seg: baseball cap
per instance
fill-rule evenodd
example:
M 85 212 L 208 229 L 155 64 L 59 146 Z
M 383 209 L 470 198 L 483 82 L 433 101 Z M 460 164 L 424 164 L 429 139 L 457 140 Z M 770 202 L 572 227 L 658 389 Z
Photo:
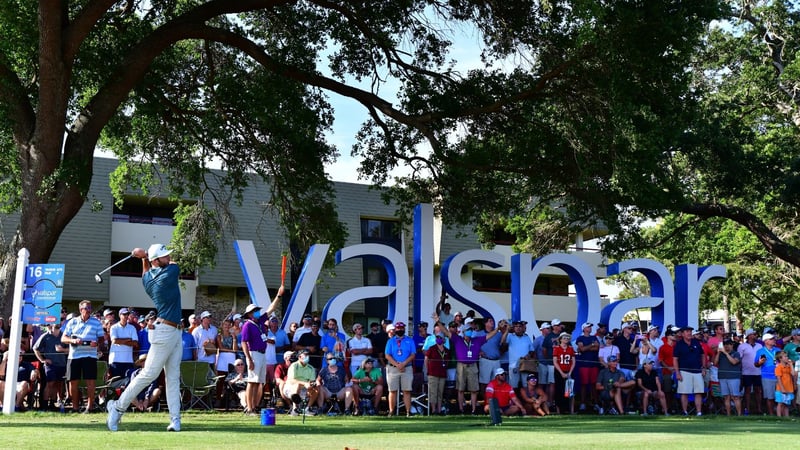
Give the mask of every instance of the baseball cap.
M 468 317 L 464 320 L 464 324 L 468 325 L 474 322 L 474 319 L 470 317 Z
M 618 361 L 618 359 L 616 355 L 612 355 L 607 358 L 607 362 L 614 362 Z
M 551 327 L 550 323 L 546 322 L 544 322 L 539 328 L 540 330 L 545 329 L 550 329 Z
M 800 335 L 800 328 L 795 328 L 797 329 L 793 329 L 791 335 L 793 336 Z
M 209 318 L 211 317 L 211 313 L 208 311 L 203 311 L 200 315 L 200 319 Z
M 598 323 L 597 326 L 598 330 L 600 328 L 607 328 L 607 324 L 603 323 Z
M 571 334 L 570 334 L 566 332 L 563 332 L 559 334 L 559 339 L 560 339 L 564 337 L 569 337 L 571 340 Z
M 298 355 L 303 354 L 309 355 L 308 354 L 310 353 L 308 349 L 304 348 L 297 352 Z
M 430 325 L 427 322 L 423 321 L 418 324 L 418 327 L 426 328 Z
M 304 316 L 303 314 L 302 320 L 313 320 L 313 316 L 310 314 L 305 314 Z
M 158 258 L 166 256 L 171 254 L 172 250 L 167 249 L 166 245 L 160 244 L 152 244 L 148 249 L 147 254 L 148 260 L 152 261 Z
M 242 315 L 238 313 L 237 313 L 233 315 L 232 320 L 238 320 L 242 318 Z
M 390 324 L 386 326 L 386 331 L 394 331 L 396 325 Z
M 658 326 L 654 325 L 650 325 L 647 329 L 647 333 L 649 333 L 654 330 L 658 330 L 659 328 Z
M 552 327 L 553 326 L 561 325 L 562 322 L 557 318 L 555 318 L 551 320 Z
M 114 314 L 114 312 L 113 310 L 109 308 L 110 309 L 105 309 L 103 312 L 103 316 L 107 315 Z
M 273 313 L 269 317 L 269 321 L 274 322 L 280 322 L 280 317 L 279 319 L 278 315 Z
M 621 325 L 621 329 L 628 328 L 632 328 L 633 326 L 631 322 L 623 322 Z
M 762 340 L 764 341 L 772 339 L 775 339 L 775 335 L 774 335 L 770 333 L 767 333 L 762 336 Z
M 654 364 L 655 361 L 651 359 L 647 359 L 642 363 L 645 364 Z
M 130 314 L 130 310 L 129 312 L 128 308 L 123 308 L 119 310 L 119 314 L 124 315 Z
M 526 381 L 532 381 L 530 380 L 537 381 L 538 381 L 537 376 L 537 375 L 533 373 L 529 373 L 526 378 Z
M 688 330 L 694 330 L 694 328 L 690 326 L 687 325 L 687 326 L 680 327 L 678 331 L 681 332 Z
M 605 339 L 614 339 L 615 336 L 614 335 L 609 333 L 605 335 Z
M 747 336 L 751 335 L 756 334 L 756 331 L 754 329 L 750 328 L 745 331 L 745 336 Z
M 494 375 L 496 376 L 501 375 L 506 373 L 506 371 L 502 368 L 497 368 L 496 370 L 495 368 Z
M 195 314 L 191 314 L 188 318 L 189 322 L 192 322 L 196 317 L 196 315 Z
M 283 354 L 284 359 L 289 358 L 293 355 L 293 352 L 291 351 L 285 351 Z
M 586 322 L 581 325 L 581 329 L 589 327 L 593 327 L 591 326 L 595 325 L 589 322 Z
M 397 322 L 393 324 L 395 329 L 401 328 L 405 329 L 406 327 L 405 323 L 403 322 Z

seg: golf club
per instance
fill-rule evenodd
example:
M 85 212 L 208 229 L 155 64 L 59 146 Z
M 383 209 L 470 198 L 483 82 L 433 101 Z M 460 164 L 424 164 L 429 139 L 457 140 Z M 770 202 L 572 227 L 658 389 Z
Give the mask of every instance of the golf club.
M 130 254 L 129 255 L 104 269 L 98 273 L 94 275 L 96 283 L 102 283 L 103 281 L 102 274 L 112 269 L 112 268 L 133 257 L 133 256 L 134 255 Z

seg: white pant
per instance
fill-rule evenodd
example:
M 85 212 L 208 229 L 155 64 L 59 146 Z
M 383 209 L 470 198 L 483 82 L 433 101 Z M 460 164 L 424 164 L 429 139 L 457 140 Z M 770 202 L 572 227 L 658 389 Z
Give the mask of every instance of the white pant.
M 139 393 L 153 382 L 160 374 L 163 368 L 165 372 L 166 390 L 166 398 L 171 419 L 179 419 L 181 408 L 180 383 L 180 364 L 182 357 L 182 345 L 181 330 L 166 324 L 155 324 L 155 328 L 148 333 L 151 346 L 148 352 L 143 369 L 126 388 L 118 401 L 118 408 L 122 413 L 127 409 L 131 402 Z

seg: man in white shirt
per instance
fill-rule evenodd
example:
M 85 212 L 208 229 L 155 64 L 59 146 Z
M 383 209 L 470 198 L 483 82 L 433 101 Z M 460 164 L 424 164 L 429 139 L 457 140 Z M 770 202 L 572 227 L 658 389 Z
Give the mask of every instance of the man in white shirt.
M 358 370 L 361 364 L 368 356 L 372 354 L 372 345 L 370 339 L 363 336 L 363 326 L 357 322 L 352 328 L 354 335 L 351 339 L 347 340 L 347 350 L 350 355 L 350 367 L 351 377 Z
M 109 350 L 109 370 L 112 377 L 125 377 L 129 371 L 134 368 L 133 352 L 138 348 L 138 330 L 128 321 L 130 313 L 126 307 L 119 310 L 119 321 L 110 327 L 110 334 L 111 344 Z
M 218 332 L 217 328 L 211 324 L 212 318 L 210 311 L 203 311 L 200 316 L 201 324 L 192 332 L 198 351 L 197 350 L 198 356 L 196 360 L 206 362 L 212 365 L 216 363 L 216 351 L 210 352 L 206 350 L 216 346 L 216 339 Z

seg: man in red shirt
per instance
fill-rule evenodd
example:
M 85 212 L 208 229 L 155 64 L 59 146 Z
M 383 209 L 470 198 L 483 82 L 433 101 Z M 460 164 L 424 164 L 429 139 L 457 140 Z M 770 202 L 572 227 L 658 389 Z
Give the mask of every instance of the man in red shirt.
M 671 394 L 675 391 L 673 383 L 675 382 L 674 371 L 673 351 L 676 340 L 675 332 L 677 327 L 668 327 L 665 333 L 665 344 L 660 347 L 658 353 L 658 360 L 661 366 L 662 376 L 662 390 L 671 405 L 674 401 L 674 396 Z
M 496 369 L 494 379 L 487 384 L 485 392 L 485 399 L 486 403 L 484 409 L 486 414 L 489 414 L 489 401 L 492 397 L 496 399 L 499 407 L 503 414 L 510 416 L 518 414 L 525 415 L 525 411 L 515 394 L 514 390 L 511 385 L 506 382 L 506 373 L 503 368 Z

